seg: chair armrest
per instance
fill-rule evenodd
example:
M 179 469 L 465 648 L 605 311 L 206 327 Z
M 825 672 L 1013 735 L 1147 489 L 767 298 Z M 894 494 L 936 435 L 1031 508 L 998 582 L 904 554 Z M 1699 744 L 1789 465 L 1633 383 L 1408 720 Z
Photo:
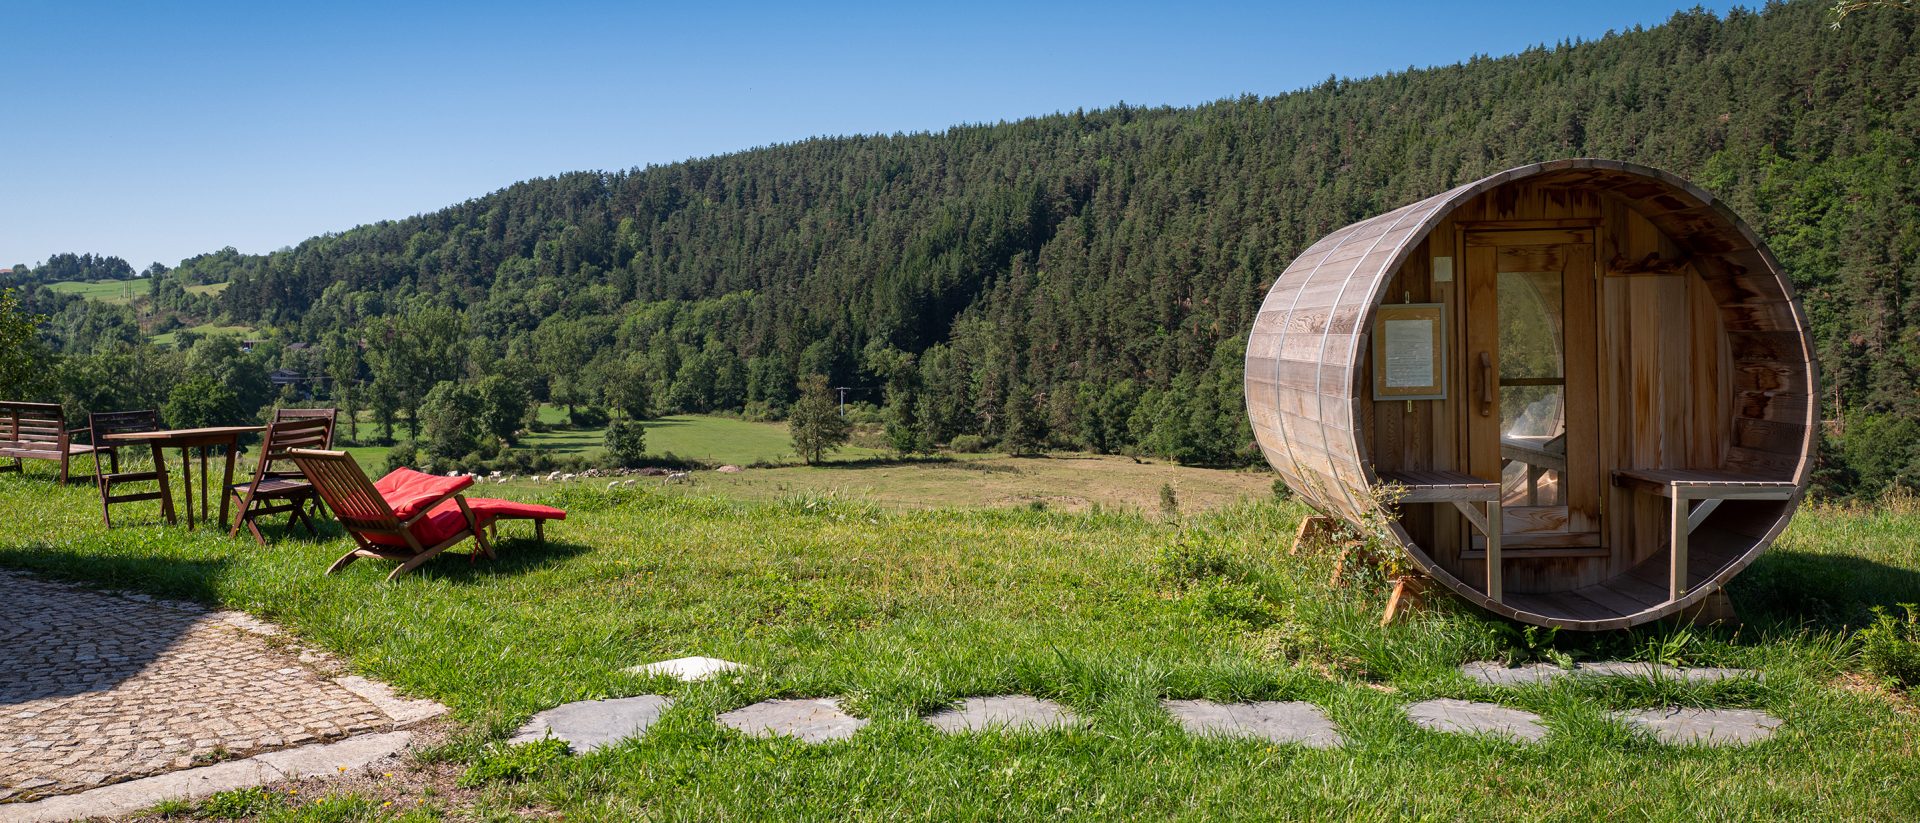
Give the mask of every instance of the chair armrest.
M 70 443 L 76 435 L 88 435 L 88 439 L 91 440 L 91 428 L 77 428 L 79 429 L 64 430 L 63 435 Z

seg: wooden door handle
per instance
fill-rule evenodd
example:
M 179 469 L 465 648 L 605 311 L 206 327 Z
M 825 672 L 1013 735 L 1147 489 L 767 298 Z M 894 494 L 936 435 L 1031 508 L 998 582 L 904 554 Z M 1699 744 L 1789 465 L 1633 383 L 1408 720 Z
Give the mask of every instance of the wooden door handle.
M 1481 416 L 1491 416 L 1493 402 L 1492 371 L 1492 360 L 1489 352 L 1483 351 L 1479 353 L 1479 363 L 1481 375 L 1481 405 L 1480 412 Z

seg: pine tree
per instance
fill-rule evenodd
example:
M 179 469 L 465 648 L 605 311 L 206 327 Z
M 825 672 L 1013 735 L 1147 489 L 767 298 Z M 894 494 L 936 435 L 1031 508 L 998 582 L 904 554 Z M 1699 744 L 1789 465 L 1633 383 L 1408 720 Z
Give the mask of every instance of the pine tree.
M 848 441 L 852 430 L 849 422 L 840 414 L 835 398 L 824 375 L 812 374 L 802 379 L 799 386 L 800 398 L 792 407 L 789 417 L 789 427 L 794 449 L 808 466 L 821 461 L 827 453 L 837 449 Z

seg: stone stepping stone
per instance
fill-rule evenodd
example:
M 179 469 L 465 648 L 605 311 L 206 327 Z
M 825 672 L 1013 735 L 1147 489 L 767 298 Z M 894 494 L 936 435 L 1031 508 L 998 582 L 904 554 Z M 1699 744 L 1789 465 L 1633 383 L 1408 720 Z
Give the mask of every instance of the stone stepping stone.
M 536 714 L 507 742 L 514 744 L 536 741 L 549 736 L 566 741 L 576 753 L 590 752 L 644 733 L 673 702 L 672 698 L 654 695 L 644 695 L 634 697 L 569 703 Z
M 1545 739 L 1548 729 L 1539 722 L 1540 718 L 1532 713 L 1490 704 L 1443 698 L 1416 703 L 1407 707 L 1407 714 L 1415 724 L 1433 731 L 1467 734 L 1495 734 L 1526 742 L 1534 742 Z
M 1501 687 L 1543 684 L 1564 677 L 1622 677 L 1675 680 L 1696 684 L 1743 678 L 1763 679 L 1761 673 L 1745 669 L 1709 667 L 1677 667 L 1639 662 L 1607 662 L 1580 664 L 1570 669 L 1547 663 L 1536 663 L 1515 667 L 1508 667 L 1498 663 L 1484 661 L 1465 664 L 1459 669 L 1463 675 L 1478 682 Z
M 723 673 L 748 670 L 752 668 L 739 663 L 711 657 L 693 656 L 628 667 L 625 672 L 643 676 L 668 676 L 687 682 L 703 681 Z
M 1189 733 L 1202 736 L 1261 738 L 1278 743 L 1297 744 L 1315 748 L 1331 748 L 1343 745 L 1344 741 L 1337 728 L 1316 705 L 1306 702 L 1286 702 L 1270 701 L 1224 704 L 1203 700 L 1163 700 L 1162 705 Z
M 1673 745 L 1691 745 L 1728 746 L 1749 744 L 1770 738 L 1783 721 L 1764 712 L 1744 709 L 1705 709 L 1672 707 L 1615 713 L 1616 717 L 1635 727 L 1649 731 L 1659 741 Z
M 717 722 L 752 736 L 761 737 L 789 736 L 810 744 L 846 739 L 868 724 L 868 720 L 851 716 L 840 710 L 838 700 L 833 698 L 813 699 L 775 699 L 753 704 L 718 716 Z
M 926 717 L 926 722 L 945 732 L 956 733 L 999 730 L 1038 731 L 1068 728 L 1080 722 L 1072 712 L 1054 701 L 1023 695 L 1004 695 L 968 698 L 957 708 L 944 709 Z

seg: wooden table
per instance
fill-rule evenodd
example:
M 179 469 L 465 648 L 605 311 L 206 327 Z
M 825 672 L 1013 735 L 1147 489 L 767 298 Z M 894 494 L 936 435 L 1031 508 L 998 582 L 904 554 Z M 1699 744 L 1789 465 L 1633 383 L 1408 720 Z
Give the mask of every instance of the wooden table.
M 208 502 L 207 467 L 210 449 L 215 446 L 225 446 L 225 464 L 220 502 L 220 523 L 225 524 L 229 515 L 229 489 L 233 483 L 236 450 L 241 435 L 266 431 L 266 426 L 226 426 L 140 432 L 127 432 L 105 435 L 101 439 L 114 443 L 147 444 L 155 447 L 156 463 L 162 458 L 164 448 L 175 447 L 180 448 L 188 529 L 194 528 L 193 491 L 191 449 L 200 448 L 200 520 L 207 520 Z M 164 473 L 167 467 L 156 464 L 156 471 Z

